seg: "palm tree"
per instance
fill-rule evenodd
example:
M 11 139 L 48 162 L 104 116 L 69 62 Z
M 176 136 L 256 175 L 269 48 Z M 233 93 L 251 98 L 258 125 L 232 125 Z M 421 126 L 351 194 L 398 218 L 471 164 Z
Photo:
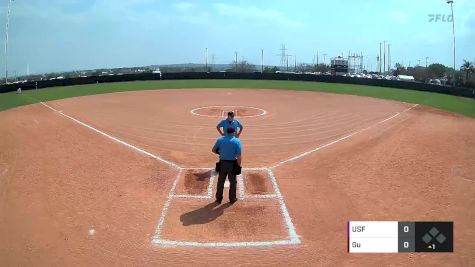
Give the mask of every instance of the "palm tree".
M 474 64 L 466 60 L 464 60 L 464 64 L 461 66 L 461 70 L 465 72 L 466 73 L 466 77 L 465 81 L 469 81 L 468 80 L 470 73 L 471 73 L 475 72 Z

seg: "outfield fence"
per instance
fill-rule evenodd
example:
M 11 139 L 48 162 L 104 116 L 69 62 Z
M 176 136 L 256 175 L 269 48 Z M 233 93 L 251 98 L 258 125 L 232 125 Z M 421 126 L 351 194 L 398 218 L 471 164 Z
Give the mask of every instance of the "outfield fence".
M 232 79 L 265 80 L 308 81 L 330 83 L 353 84 L 361 85 L 387 87 L 412 90 L 432 92 L 457 96 L 475 98 L 475 90 L 469 88 L 446 86 L 442 86 L 418 82 L 414 82 L 380 79 L 371 79 L 336 76 L 324 75 L 302 74 L 278 73 L 247 73 L 225 72 L 180 72 L 178 73 L 147 73 L 116 75 L 94 76 L 35 81 L 29 81 L 29 82 L 4 85 L 0 85 L 0 93 L 15 91 L 19 88 L 23 90 L 39 89 L 50 87 L 113 82 L 136 81 L 161 80 L 176 80 L 199 79 Z

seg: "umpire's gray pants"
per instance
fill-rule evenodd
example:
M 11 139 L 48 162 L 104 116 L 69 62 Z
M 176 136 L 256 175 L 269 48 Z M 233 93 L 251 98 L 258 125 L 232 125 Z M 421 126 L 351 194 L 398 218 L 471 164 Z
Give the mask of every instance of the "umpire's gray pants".
M 224 184 L 227 176 L 230 182 L 229 196 L 229 200 L 232 201 L 236 199 L 236 190 L 237 184 L 236 175 L 232 174 L 234 162 L 232 161 L 221 161 L 221 165 L 219 175 L 217 187 L 216 198 L 218 200 L 222 200 L 223 196 Z

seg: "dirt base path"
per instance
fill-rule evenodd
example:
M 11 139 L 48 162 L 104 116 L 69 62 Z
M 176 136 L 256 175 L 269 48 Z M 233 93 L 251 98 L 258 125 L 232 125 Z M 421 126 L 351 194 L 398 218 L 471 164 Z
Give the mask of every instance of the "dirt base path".
M 215 248 L 162 246 L 151 243 L 171 188 L 178 174 L 177 169 L 146 156 L 103 136 L 39 104 L 14 109 L 0 113 L 0 260 L 0 266 L 184 265 L 191 262 L 198 267 L 232 259 L 238 265 L 273 265 L 378 266 L 390 264 L 402 266 L 475 266 L 475 210 L 475 120 L 419 106 L 405 111 L 411 105 L 360 97 L 304 92 L 260 90 L 167 90 L 113 94 L 75 98 L 49 103 L 52 107 L 129 143 L 182 165 L 210 166 L 216 158 L 208 152 L 216 136 L 213 128 L 220 118 L 193 115 L 189 110 L 209 105 L 255 106 L 267 111 L 265 115 L 241 119 L 246 128 L 242 137 L 248 166 L 270 166 L 363 129 L 367 130 L 291 162 L 281 165 L 273 170 L 301 243 L 295 245 L 262 247 Z M 164 236 L 178 240 L 215 241 L 256 241 L 251 239 L 277 240 L 286 235 L 278 204 L 272 199 L 238 201 L 235 205 L 210 206 L 211 199 L 184 199 L 171 203 L 164 225 Z M 346 224 L 347 220 L 449 220 L 455 223 L 455 254 L 354 255 L 346 252 Z M 204 194 L 208 188 L 199 182 L 211 180 L 211 176 L 204 172 L 198 176 L 186 175 L 176 189 L 185 194 Z M 248 194 L 272 194 L 272 184 L 257 172 L 243 179 Z M 234 104 L 226 99 L 230 95 L 234 97 Z

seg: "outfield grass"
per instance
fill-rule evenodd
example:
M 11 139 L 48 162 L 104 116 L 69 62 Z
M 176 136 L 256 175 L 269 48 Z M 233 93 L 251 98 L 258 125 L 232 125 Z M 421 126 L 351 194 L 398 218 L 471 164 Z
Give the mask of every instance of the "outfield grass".
M 358 85 L 295 81 L 252 80 L 168 80 L 166 81 L 148 81 L 126 82 L 95 84 L 49 88 L 25 91 L 21 94 L 16 94 L 15 92 L 0 94 L 0 111 L 19 106 L 35 103 L 39 101 L 46 101 L 78 96 L 107 93 L 115 92 L 158 89 L 201 88 L 260 88 L 313 91 L 355 95 L 364 96 L 408 102 L 409 103 L 420 104 L 462 114 L 471 117 L 475 117 L 475 100 L 467 98 L 435 93 L 389 88 Z

